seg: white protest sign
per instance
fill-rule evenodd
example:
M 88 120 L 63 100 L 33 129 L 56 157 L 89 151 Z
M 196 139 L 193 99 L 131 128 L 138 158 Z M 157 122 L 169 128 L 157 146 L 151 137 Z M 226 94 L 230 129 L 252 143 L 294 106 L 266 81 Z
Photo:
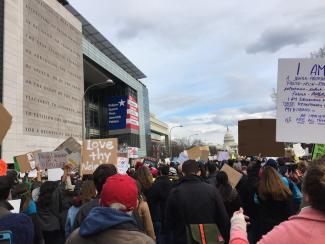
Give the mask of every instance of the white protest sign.
M 300 143 L 296 144 L 293 144 L 293 150 L 295 154 L 297 157 L 301 157 L 305 155 L 306 152 L 305 151 L 302 147 Z
M 63 168 L 67 162 L 66 160 L 67 152 L 62 150 L 62 151 L 45 152 L 39 153 L 37 154 L 36 159 L 38 166 L 39 164 L 40 169 L 48 169 L 59 168 Z
M 62 175 L 63 177 L 64 171 L 60 168 L 56 168 L 54 169 L 48 169 L 47 174 L 48 172 L 48 181 L 57 181 L 61 180 Z
M 188 154 L 187 156 L 187 151 L 184 151 L 180 153 L 177 161 L 181 164 L 182 164 L 189 159 Z
M 98 139 L 88 140 L 84 141 L 82 149 L 82 153 L 81 174 L 92 174 L 99 165 L 104 164 L 112 164 L 117 165 L 117 159 L 118 143 L 117 138 L 108 138 L 106 139 Z
M 325 139 L 324 135 L 325 131 L 325 59 L 279 59 L 278 66 L 277 108 L 276 133 L 276 141 L 281 142 L 299 142 L 325 144 Z
M 124 157 L 118 157 L 117 160 L 117 172 L 120 174 L 126 174 L 126 173 L 130 166 L 129 161 L 129 159 Z
M 229 158 L 229 152 L 227 151 L 219 151 L 217 156 L 217 160 L 221 162 L 221 161 L 228 160 Z
M 15 213 L 19 213 L 20 211 L 21 199 L 17 199 L 15 200 L 10 200 L 8 201 L 9 203 L 14 209 L 9 212 Z

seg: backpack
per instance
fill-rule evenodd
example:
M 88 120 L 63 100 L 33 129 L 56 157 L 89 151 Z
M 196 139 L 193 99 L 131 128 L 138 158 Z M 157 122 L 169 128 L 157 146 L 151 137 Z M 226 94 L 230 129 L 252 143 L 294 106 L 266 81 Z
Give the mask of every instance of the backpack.
M 186 226 L 186 228 L 187 244 L 223 244 L 224 240 L 221 234 L 217 225 L 215 224 L 191 224 Z

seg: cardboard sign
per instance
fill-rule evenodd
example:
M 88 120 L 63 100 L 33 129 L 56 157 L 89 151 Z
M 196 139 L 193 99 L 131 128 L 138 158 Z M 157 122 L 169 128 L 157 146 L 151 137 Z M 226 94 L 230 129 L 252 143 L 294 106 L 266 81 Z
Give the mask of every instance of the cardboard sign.
M 325 155 L 325 144 L 315 144 L 312 152 L 312 160 L 315 160 Z
M 63 177 L 64 172 L 61 168 L 57 168 L 55 169 L 48 169 L 47 174 L 48 172 L 48 181 L 57 181 L 61 180 L 62 175 Z
M 60 151 L 46 152 L 38 153 L 36 157 L 36 161 L 39 166 L 40 169 L 47 169 L 62 168 L 66 165 L 67 161 L 66 159 L 67 155 L 68 155 L 66 151 L 62 150 Z
M 324 135 L 325 131 L 325 92 L 324 88 L 325 76 L 325 59 L 306 59 L 279 59 L 278 64 L 277 100 L 277 113 L 276 136 L 276 140 L 280 142 L 293 142 L 316 143 L 320 144 L 325 143 L 325 139 Z
M 236 186 L 240 180 L 242 176 L 243 175 L 228 165 L 226 164 L 225 163 L 221 169 L 221 171 L 223 171 L 227 174 L 229 182 L 232 186 L 232 187 L 236 187 Z
M 188 158 L 194 160 L 201 160 L 208 161 L 209 153 L 209 148 L 207 147 L 201 147 L 197 146 L 187 150 L 187 152 Z
M 229 152 L 227 151 L 219 151 L 217 156 L 217 160 L 220 162 L 225 161 L 223 160 L 228 160 L 229 158 Z
M 81 174 L 92 174 L 99 165 L 104 164 L 112 164 L 117 165 L 117 159 L 118 143 L 117 138 L 108 138 L 106 139 L 100 139 L 88 140 L 84 141 L 82 149 L 82 157 L 81 170 Z
M 124 157 L 118 157 L 117 162 L 117 172 L 120 174 L 126 174 L 127 170 L 130 168 L 129 159 Z
M 275 141 L 276 131 L 276 119 L 251 119 L 249 120 L 243 120 L 238 122 L 238 138 L 239 146 L 238 144 L 239 155 L 246 156 L 255 156 L 260 155 L 264 157 L 283 157 L 285 153 L 285 149 L 284 143 L 280 143 Z
M 56 151 L 65 150 L 68 154 L 77 153 L 77 152 L 81 153 L 81 146 L 73 137 L 69 137 L 68 139 L 58 146 L 55 150 Z
M 0 145 L 1 145 L 4 138 L 11 125 L 12 121 L 12 117 L 9 113 L 0 102 Z
M 24 173 L 29 172 L 33 169 L 32 168 L 29 161 L 27 154 L 23 154 L 25 155 L 21 155 L 14 157 L 14 161 L 17 162 L 19 168 L 19 172 Z

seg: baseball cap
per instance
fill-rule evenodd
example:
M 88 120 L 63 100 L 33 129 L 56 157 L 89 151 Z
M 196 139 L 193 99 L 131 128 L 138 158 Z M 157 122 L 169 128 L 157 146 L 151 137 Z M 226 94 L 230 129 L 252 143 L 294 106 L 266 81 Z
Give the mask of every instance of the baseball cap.
M 118 203 L 123 204 L 128 209 L 124 210 L 127 212 L 137 207 L 138 189 L 135 180 L 127 175 L 116 174 L 108 178 L 103 186 L 101 194 L 101 206 L 107 207 L 114 203 Z

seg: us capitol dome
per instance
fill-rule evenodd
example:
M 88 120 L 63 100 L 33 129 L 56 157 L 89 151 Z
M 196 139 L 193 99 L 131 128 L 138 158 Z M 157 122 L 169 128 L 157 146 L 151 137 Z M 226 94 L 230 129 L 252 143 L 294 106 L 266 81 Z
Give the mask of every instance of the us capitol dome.
M 223 146 L 225 150 L 226 148 L 226 150 L 234 152 L 237 151 L 237 145 L 236 143 L 233 135 L 229 129 L 229 128 L 227 125 L 227 130 L 224 136 L 224 144 Z

